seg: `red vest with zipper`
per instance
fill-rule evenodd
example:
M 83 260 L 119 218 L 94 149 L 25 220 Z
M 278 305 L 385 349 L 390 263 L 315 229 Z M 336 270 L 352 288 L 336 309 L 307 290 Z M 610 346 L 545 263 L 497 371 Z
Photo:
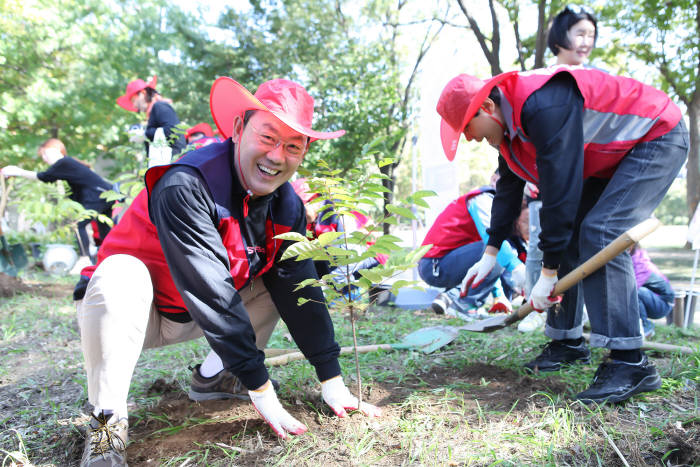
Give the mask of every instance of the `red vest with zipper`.
M 534 145 L 529 142 L 521 121 L 521 111 L 528 97 L 545 84 L 558 73 L 568 73 L 574 78 L 584 100 L 583 130 L 584 136 L 584 178 L 593 177 L 610 178 L 622 159 L 637 143 L 650 141 L 667 133 L 677 125 L 681 118 L 680 110 L 665 93 L 630 78 L 613 75 L 594 69 L 579 67 L 559 66 L 512 74 L 497 85 L 507 102 L 501 102 L 501 110 L 511 114 L 505 118 L 513 123 L 507 131 L 513 136 L 509 146 L 508 141 L 504 141 L 499 148 L 500 153 L 506 160 L 510 169 L 524 180 L 538 183 L 538 174 L 535 161 L 536 153 Z M 510 113 L 507 104 L 512 109 Z
M 99 250 L 97 265 L 84 268 L 80 275 L 91 277 L 95 269 L 106 257 L 116 254 L 127 254 L 142 260 L 148 269 L 154 286 L 154 301 L 159 311 L 169 313 L 183 313 L 187 311 L 169 271 L 154 224 L 150 220 L 148 209 L 148 195 L 159 179 L 173 166 L 189 166 L 198 171 L 212 196 L 216 207 L 218 222 L 217 229 L 228 254 L 230 272 L 237 290 L 246 286 L 251 280 L 246 246 L 240 224 L 247 211 L 247 197 L 238 196 L 233 188 L 240 186 L 234 171 L 230 148 L 234 145 L 228 140 L 221 143 L 215 143 L 189 153 L 171 165 L 154 167 L 148 170 L 145 177 L 147 189 L 142 190 L 132 203 L 118 224 L 111 230 Z M 295 224 L 292 214 L 299 210 L 293 208 L 299 201 L 290 184 L 286 182 L 278 189 L 280 196 L 271 201 L 266 223 L 266 263 L 256 275 L 258 277 L 271 268 L 283 242 L 272 237 L 279 234 L 289 232 Z
M 426 235 L 422 245 L 432 244 L 433 246 L 423 257 L 428 258 L 442 258 L 448 253 L 464 245 L 483 240 L 467 208 L 469 200 L 483 193 L 494 193 L 494 189 L 483 187 L 473 190 L 451 202 L 437 217 Z

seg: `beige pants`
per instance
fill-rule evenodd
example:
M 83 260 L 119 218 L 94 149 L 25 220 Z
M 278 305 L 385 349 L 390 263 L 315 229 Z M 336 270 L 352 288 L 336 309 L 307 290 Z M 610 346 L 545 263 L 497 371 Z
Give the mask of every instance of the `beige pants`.
M 147 268 L 139 259 L 128 255 L 113 255 L 104 260 L 95 271 L 88 285 L 84 298 L 76 303 L 78 321 L 88 383 L 88 400 L 96 408 L 114 410 L 126 416 L 126 404 L 131 377 L 142 349 L 160 347 L 202 337 L 203 332 L 194 322 L 178 323 L 165 318 L 157 312 L 153 303 L 153 285 Z M 256 279 L 252 291 L 249 286 L 239 292 L 255 331 L 257 348 L 264 349 L 279 319 L 279 315 L 261 279 Z

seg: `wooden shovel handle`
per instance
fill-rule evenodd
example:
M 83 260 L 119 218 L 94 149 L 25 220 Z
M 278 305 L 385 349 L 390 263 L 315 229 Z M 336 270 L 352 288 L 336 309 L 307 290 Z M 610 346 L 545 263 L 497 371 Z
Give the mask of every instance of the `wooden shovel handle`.
M 680 346 L 669 344 L 654 342 L 644 341 L 641 347 L 642 350 L 652 350 L 660 352 L 676 353 L 676 352 L 688 355 L 691 355 L 695 353 L 700 351 L 699 347 L 695 349 L 687 346 Z M 586 341 L 590 341 L 590 334 L 586 333 L 583 333 L 582 336 Z
M 560 295 L 567 290 L 597 270 L 624 251 L 658 228 L 661 222 L 655 218 L 650 218 L 626 231 L 604 248 L 582 264 L 557 281 L 553 291 L 553 295 Z M 509 325 L 526 317 L 533 309 L 529 302 L 527 302 L 505 320 L 505 325 Z
M 292 352 L 268 358 L 265 359 L 265 366 L 281 366 L 291 362 L 304 359 L 304 355 L 298 351 L 292 351 Z M 395 348 L 390 344 L 375 344 L 373 345 L 358 346 L 357 351 L 359 353 L 366 353 L 379 350 L 391 350 Z M 352 346 L 341 347 L 340 353 L 341 355 L 350 353 L 354 351 Z

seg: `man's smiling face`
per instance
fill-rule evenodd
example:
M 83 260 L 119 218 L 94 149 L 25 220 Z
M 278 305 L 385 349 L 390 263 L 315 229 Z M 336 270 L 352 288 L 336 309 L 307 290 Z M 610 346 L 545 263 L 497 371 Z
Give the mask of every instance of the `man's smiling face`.
M 244 128 L 241 119 L 235 119 L 232 138 L 236 146 L 235 168 L 245 188 L 251 191 L 254 196 L 263 196 L 271 193 L 291 178 L 303 160 L 308 146 L 308 137 L 294 130 L 282 122 L 269 112 L 261 111 L 256 111 L 250 118 Z

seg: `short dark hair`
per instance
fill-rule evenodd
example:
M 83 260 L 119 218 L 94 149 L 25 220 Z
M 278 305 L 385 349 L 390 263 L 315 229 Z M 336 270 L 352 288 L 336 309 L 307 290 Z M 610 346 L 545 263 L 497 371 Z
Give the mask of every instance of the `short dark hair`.
M 500 106 L 501 94 L 499 89 L 495 86 L 490 90 L 488 97 L 490 99 L 497 105 Z
M 547 42 L 549 48 L 555 56 L 559 54 L 559 47 L 569 49 L 571 45 L 568 39 L 567 34 L 570 28 L 581 20 L 588 20 L 594 25 L 595 31 L 594 45 L 597 38 L 597 21 L 590 8 L 577 5 L 571 5 L 564 8 L 554 19 L 548 33 Z
M 245 126 L 252 117 L 257 111 L 257 109 L 252 109 L 250 110 L 246 110 L 243 117 L 243 125 L 245 128 Z
M 150 87 L 146 87 L 145 89 L 146 93 L 146 102 L 148 102 L 150 103 L 155 95 L 159 94 L 156 90 Z
M 490 99 L 497 105 L 500 107 L 500 105 L 501 95 L 499 90 L 495 85 L 490 91 L 488 97 Z M 474 115 L 475 116 L 479 115 L 480 110 L 480 106 L 479 108 Z

